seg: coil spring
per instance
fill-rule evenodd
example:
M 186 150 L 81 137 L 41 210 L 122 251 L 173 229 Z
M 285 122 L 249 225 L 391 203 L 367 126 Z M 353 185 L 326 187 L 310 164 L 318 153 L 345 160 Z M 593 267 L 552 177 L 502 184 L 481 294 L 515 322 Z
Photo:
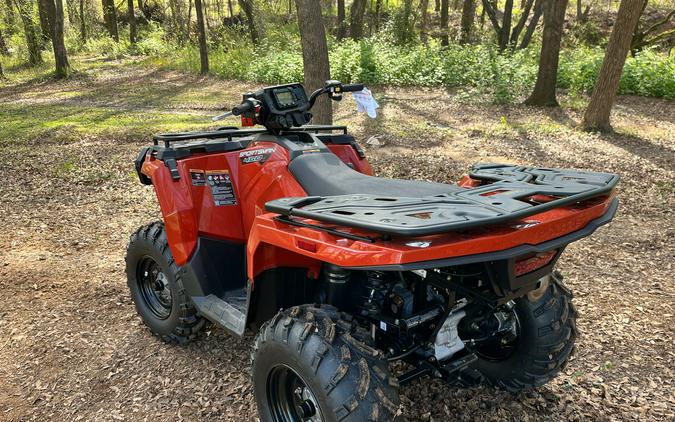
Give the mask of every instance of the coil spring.
M 381 314 L 383 304 L 389 289 L 389 284 L 386 279 L 385 273 L 380 271 L 369 271 L 364 282 L 362 284 L 361 294 L 359 298 L 361 302 L 357 306 L 362 312 L 365 315 Z

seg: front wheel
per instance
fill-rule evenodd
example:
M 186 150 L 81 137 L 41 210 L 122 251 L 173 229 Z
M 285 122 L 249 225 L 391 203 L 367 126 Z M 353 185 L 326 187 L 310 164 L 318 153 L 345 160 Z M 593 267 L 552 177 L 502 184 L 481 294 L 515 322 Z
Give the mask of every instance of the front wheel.
M 554 378 L 566 365 L 573 352 L 576 335 L 576 312 L 571 300 L 571 292 L 566 288 L 553 275 L 536 290 L 498 309 L 492 316 L 502 328 L 498 335 L 471 346 L 471 350 L 478 356 L 478 360 L 473 366 L 489 384 L 514 392 L 540 386 Z
M 347 314 L 340 313 L 334 307 L 303 305 L 279 312 L 274 318 L 263 325 L 256 340 L 253 355 L 253 386 L 261 420 L 277 422 L 306 421 L 319 422 L 332 421 L 393 421 L 399 411 L 398 383 L 396 379 L 390 376 L 387 365 L 380 352 L 367 344 L 366 336 Z

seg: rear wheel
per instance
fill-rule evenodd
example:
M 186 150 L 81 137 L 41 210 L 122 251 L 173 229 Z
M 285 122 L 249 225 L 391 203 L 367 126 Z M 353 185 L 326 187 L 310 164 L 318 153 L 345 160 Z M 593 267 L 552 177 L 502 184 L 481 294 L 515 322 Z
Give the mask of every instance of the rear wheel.
M 491 316 L 500 327 L 497 334 L 468 347 L 478 356 L 478 360 L 473 366 L 489 384 L 514 392 L 543 385 L 556 376 L 566 365 L 573 352 L 576 335 L 576 312 L 571 300 L 571 292 L 551 276 L 539 289 L 500 308 Z
M 129 289 L 138 313 L 152 332 L 166 342 L 175 343 L 183 343 L 195 338 L 206 322 L 200 317 L 184 290 L 180 271 L 173 259 L 162 223 L 156 222 L 142 227 L 131 236 L 127 249 L 126 260 L 126 270 Z
M 395 419 L 399 408 L 398 383 L 389 373 L 387 364 L 381 353 L 368 344 L 367 335 L 347 314 L 340 313 L 334 307 L 303 305 L 279 312 L 274 318 L 263 325 L 256 340 L 253 355 L 253 385 L 261 420 L 277 422 L 304 421 L 320 422 L 331 421 L 390 421 Z

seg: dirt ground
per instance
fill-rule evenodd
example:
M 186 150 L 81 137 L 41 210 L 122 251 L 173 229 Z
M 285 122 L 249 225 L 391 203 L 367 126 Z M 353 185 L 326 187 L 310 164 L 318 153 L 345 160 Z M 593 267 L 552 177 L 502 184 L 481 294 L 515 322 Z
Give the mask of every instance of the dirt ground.
M 239 339 L 213 327 L 200 340 L 186 346 L 164 346 L 139 322 L 127 291 L 122 259 L 128 236 L 140 225 L 160 217 L 152 190 L 139 184 L 132 170 L 132 160 L 141 146 L 148 143 L 147 128 L 126 130 L 90 122 L 79 126 L 55 124 L 57 111 L 75 108 L 87 115 L 104 112 L 106 119 L 123 119 L 147 111 L 190 116 L 192 126 L 217 113 L 220 105 L 235 103 L 243 84 L 138 68 L 123 71 L 113 65 L 67 83 L 37 82 L 0 88 L 0 283 L 0 420 L 257 420 L 249 379 L 249 360 L 253 334 Z M 569 246 L 560 263 L 580 314 L 578 348 L 566 371 L 548 385 L 517 396 L 485 387 L 465 389 L 424 379 L 402 387 L 402 401 L 409 420 L 519 420 L 675 420 L 675 265 L 675 103 L 636 97 L 620 97 L 613 116 L 615 135 L 586 134 L 574 129 L 580 118 L 578 100 L 564 96 L 562 110 L 464 103 L 447 91 L 374 88 L 383 109 L 376 121 L 356 114 L 350 98 L 337 109 L 336 124 L 349 123 L 361 142 L 374 135 L 387 145 L 367 151 L 380 175 L 450 182 L 457 179 L 473 162 L 507 162 L 611 171 L 621 174 L 621 208 L 614 222 L 590 238 Z M 3 129 L 3 115 L 9 109 L 35 121 L 42 128 L 23 140 Z

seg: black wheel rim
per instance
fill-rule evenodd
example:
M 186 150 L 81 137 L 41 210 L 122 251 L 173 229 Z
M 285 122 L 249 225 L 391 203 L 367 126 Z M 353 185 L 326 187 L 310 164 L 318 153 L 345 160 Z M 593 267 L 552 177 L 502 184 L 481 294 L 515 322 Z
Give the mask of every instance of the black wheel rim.
M 168 281 L 166 276 L 157 262 L 149 256 L 145 256 L 139 262 L 137 269 L 137 278 L 140 290 L 144 303 L 158 319 L 167 319 L 171 313 L 172 307 L 172 295 Z
M 268 403 L 274 422 L 281 422 L 300 421 L 313 422 L 321 422 L 324 420 L 319 407 L 318 402 L 314 394 L 305 381 L 291 368 L 285 365 L 276 365 L 270 372 L 267 383 L 267 389 Z
M 483 338 L 483 339 L 472 347 L 472 351 L 482 358 L 491 361 L 504 361 L 511 357 L 516 351 L 520 343 L 521 337 L 521 325 L 514 306 L 504 306 L 499 308 L 492 314 L 490 318 L 496 318 L 500 324 L 500 329 Z

